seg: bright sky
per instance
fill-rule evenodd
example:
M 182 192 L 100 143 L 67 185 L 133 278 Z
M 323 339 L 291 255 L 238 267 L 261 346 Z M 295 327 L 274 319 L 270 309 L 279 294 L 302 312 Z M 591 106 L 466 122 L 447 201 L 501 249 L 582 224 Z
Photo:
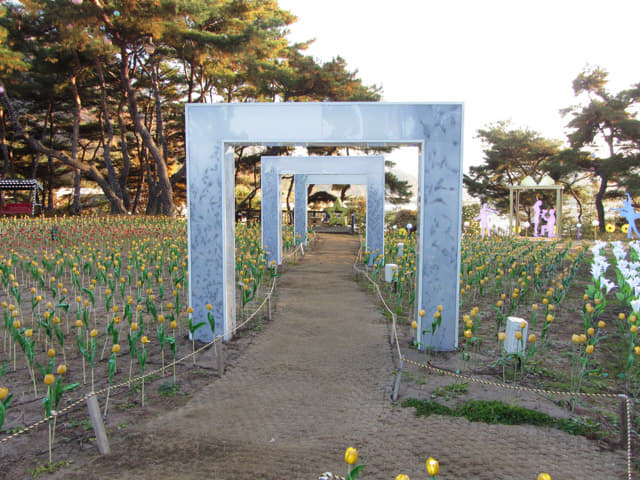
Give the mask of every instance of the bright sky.
M 561 117 L 559 110 L 577 102 L 572 90 L 572 81 L 587 64 L 600 66 L 609 71 L 609 89 L 615 92 L 640 82 L 640 61 L 638 57 L 640 6 L 639 0 L 536 0 L 467 0 L 279 0 L 279 5 L 299 17 L 289 37 L 293 42 L 316 38 L 308 53 L 325 62 L 338 55 L 344 57 L 350 69 L 357 69 L 365 83 L 383 85 L 383 101 L 412 102 L 455 101 L 464 102 L 464 167 L 482 162 L 482 145 L 475 137 L 477 130 L 492 122 L 510 119 L 516 127 L 530 127 L 548 137 L 565 140 L 564 127 L 568 120 Z

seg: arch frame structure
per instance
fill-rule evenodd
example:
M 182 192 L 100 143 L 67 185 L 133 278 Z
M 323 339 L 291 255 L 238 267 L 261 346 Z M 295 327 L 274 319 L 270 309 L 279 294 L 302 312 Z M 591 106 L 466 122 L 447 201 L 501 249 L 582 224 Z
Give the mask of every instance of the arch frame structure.
M 368 185 L 369 180 L 367 175 L 361 174 L 350 175 L 328 174 L 307 174 L 309 175 L 296 174 L 294 177 L 294 234 L 298 237 L 303 245 L 307 246 L 308 216 L 308 185 L 312 184 L 315 185 Z
M 306 213 L 307 203 L 306 184 L 308 183 L 304 177 L 321 175 L 330 176 L 340 183 L 350 183 L 354 176 L 364 175 L 367 188 L 367 222 L 366 245 L 371 249 L 384 253 L 384 215 L 385 173 L 384 156 L 262 156 L 261 161 L 261 190 L 262 194 L 261 211 L 262 244 L 268 253 L 267 261 L 281 264 L 282 252 L 281 175 L 294 175 L 295 198 L 294 203 L 294 229 L 297 234 L 301 223 L 305 225 L 303 241 L 306 237 Z
M 418 322 L 418 341 L 421 348 L 431 347 L 437 350 L 454 350 L 458 342 L 458 324 L 462 183 L 462 148 L 463 104 L 457 103 L 298 102 L 283 103 L 187 104 L 185 113 L 187 180 L 189 263 L 189 300 L 195 322 L 206 321 L 207 315 L 206 303 L 211 303 L 215 322 L 213 332 L 207 324 L 195 333 L 196 340 L 209 341 L 219 334 L 229 340 L 235 327 L 235 246 L 234 147 L 246 145 L 281 146 L 349 146 L 362 148 L 410 145 L 419 147 L 419 172 L 417 248 L 417 287 L 414 316 Z M 432 314 L 440 303 L 443 307 L 442 322 L 433 338 L 431 333 Z M 428 314 L 419 318 L 418 309 L 424 309 Z

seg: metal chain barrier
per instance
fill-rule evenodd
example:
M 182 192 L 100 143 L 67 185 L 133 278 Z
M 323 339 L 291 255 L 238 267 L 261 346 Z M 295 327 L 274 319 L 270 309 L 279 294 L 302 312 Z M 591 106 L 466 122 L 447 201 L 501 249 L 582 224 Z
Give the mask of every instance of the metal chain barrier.
M 61 416 L 68 413 L 79 405 L 85 403 L 89 397 L 93 397 L 128 386 L 141 381 L 149 377 L 162 373 L 176 365 L 182 363 L 219 342 L 227 335 L 234 334 L 256 317 L 256 316 L 271 299 L 274 293 L 278 277 L 274 277 L 270 288 L 262 302 L 251 315 L 242 322 L 229 331 L 216 337 L 210 342 L 202 346 L 186 355 L 167 364 L 163 367 L 158 368 L 147 373 L 115 385 L 111 385 L 97 391 L 88 393 L 61 409 L 56 411 L 52 411 L 52 414 L 27 426 L 12 434 L 0 439 L 0 445 L 34 429 L 52 420 L 56 417 Z M 305 254 L 301 243 L 295 249 L 284 255 L 284 259 L 288 259 L 295 258 L 298 253 Z
M 433 366 L 429 363 L 421 363 L 410 359 L 403 355 L 398 338 L 396 320 L 397 316 L 388 306 L 376 281 L 369 275 L 367 271 L 359 267 L 358 262 L 361 256 L 362 248 L 362 243 L 353 266 L 355 272 L 363 276 L 373 285 L 379 299 L 383 306 L 393 319 L 390 334 L 390 342 L 395 344 L 398 355 L 399 366 L 394 383 L 393 394 L 393 401 L 397 400 L 397 394 L 403 367 L 405 362 L 419 368 L 423 368 L 437 374 L 448 376 L 474 383 L 498 388 L 559 396 L 618 399 L 624 403 L 624 415 L 621 415 L 620 422 L 626 432 L 626 443 L 627 469 L 628 479 L 632 480 L 632 446 L 631 442 L 632 428 L 632 422 L 631 418 L 633 402 L 631 397 L 624 393 L 590 393 L 549 390 L 507 384 L 481 379 Z

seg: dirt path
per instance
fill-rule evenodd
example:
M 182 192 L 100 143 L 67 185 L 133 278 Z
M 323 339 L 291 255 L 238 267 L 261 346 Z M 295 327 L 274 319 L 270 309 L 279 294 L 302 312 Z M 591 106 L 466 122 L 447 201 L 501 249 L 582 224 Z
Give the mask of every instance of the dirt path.
M 624 456 L 619 452 L 601 452 L 594 442 L 550 429 L 496 426 L 443 417 L 415 418 L 412 410 L 393 406 L 389 400 L 393 369 L 392 353 L 387 340 L 387 325 L 372 296 L 354 281 L 351 264 L 358 246 L 357 238 L 339 235 L 321 235 L 317 247 L 297 264 L 289 266 L 281 280 L 274 320 L 222 378 L 199 391 L 185 407 L 169 412 L 134 428 L 124 441 L 114 445 L 112 457 L 96 459 L 73 472 L 58 472 L 57 478 L 74 479 L 281 479 L 313 479 L 326 470 L 344 474 L 343 451 L 349 444 L 357 447 L 366 466 L 363 479 L 389 479 L 402 472 L 414 478 L 425 478 L 424 461 L 429 455 L 441 460 L 441 478 L 508 479 L 535 479 L 540 471 L 548 471 L 554 480 L 575 478 L 587 471 L 592 479 L 624 478 Z

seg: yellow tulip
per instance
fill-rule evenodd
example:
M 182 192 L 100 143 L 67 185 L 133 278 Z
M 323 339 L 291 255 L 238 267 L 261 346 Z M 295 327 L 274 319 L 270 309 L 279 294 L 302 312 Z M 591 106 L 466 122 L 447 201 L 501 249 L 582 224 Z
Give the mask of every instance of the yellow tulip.
M 352 447 L 349 447 L 345 452 L 345 462 L 350 465 L 354 465 L 356 462 L 358 457 L 358 453 L 356 449 Z
M 132 331 L 136 331 L 138 329 L 138 325 L 137 322 L 132 322 L 130 327 Z
M 504 341 L 506 338 L 506 333 L 504 332 L 500 332 L 499 331 L 498 336 L 499 341 Z
M 141 339 L 141 343 L 144 344 L 146 344 L 150 342 L 150 341 L 147 336 L 143 336 Z
M 402 474 L 400 474 L 395 477 L 395 480 L 410 480 L 410 477 L 408 475 Z
M 439 470 L 439 462 L 433 458 L 429 457 L 426 462 L 426 468 L 429 475 L 434 476 L 438 474 Z
M 31 329 L 27 329 L 25 332 L 25 336 L 27 337 L 31 337 L 33 334 L 33 330 Z
M 112 347 L 111 351 L 116 354 L 120 352 L 120 345 L 116 343 L 117 344 L 113 344 Z
M 67 366 L 63 364 L 62 364 L 58 366 L 57 371 L 58 375 L 63 375 L 65 374 L 67 370 Z
M 464 336 L 467 338 L 471 338 L 472 334 L 472 331 L 469 329 L 468 329 L 464 331 Z
M 50 348 L 47 353 L 47 355 L 49 358 L 53 358 L 55 356 L 56 352 L 54 348 Z
M 210 311 L 212 310 L 212 306 L 209 302 L 207 305 L 206 303 L 206 309 Z
M 515 334 L 515 338 L 519 340 L 522 339 L 522 332 L 520 331 L 516 331 Z
M 632 333 L 636 333 L 638 329 L 639 328 L 635 325 L 632 325 L 630 328 L 630 332 Z
M 174 329 L 177 327 L 177 321 L 174 320 L 170 322 L 170 326 L 173 330 Z
M 417 330 L 418 326 L 417 322 L 414 319 L 411 323 L 411 327 L 413 330 Z
M 7 388 L 5 387 L 0 387 L 0 400 L 4 400 L 8 395 L 9 392 Z
M 536 341 L 536 335 L 534 334 L 530 334 L 528 338 L 528 341 L 531 343 L 535 343 Z
M 598 323 L 598 328 L 605 328 L 606 324 L 604 321 L 600 320 Z
M 75 327 L 81 328 L 83 325 L 83 324 L 82 320 L 76 320 L 75 325 Z
M 594 345 L 588 345 L 585 350 L 587 354 L 589 354 L 593 353 L 594 349 Z
M 625 314 L 621 312 L 621 313 L 618 314 L 618 318 L 621 320 L 625 320 L 626 316 Z M 631 316 L 629 320 L 631 323 Z
M 98 333 L 98 330 L 96 329 L 92 329 L 90 333 L 90 336 L 93 338 L 97 337 Z
M 53 374 L 46 374 L 44 378 L 44 383 L 47 385 L 51 385 L 55 382 L 55 378 Z
M 537 480 L 552 480 L 550 475 L 547 473 L 540 473 L 537 478 Z
M 590 336 L 594 335 L 595 331 L 594 328 L 590 327 L 589 329 L 588 327 L 587 334 Z
M 576 334 L 573 334 L 571 338 L 572 342 L 575 344 L 580 343 L 580 336 Z
M 420 317 L 424 317 L 426 313 L 424 309 L 420 309 L 418 313 Z
M 634 351 L 636 355 L 640 355 L 640 346 L 635 346 L 634 349 Z

